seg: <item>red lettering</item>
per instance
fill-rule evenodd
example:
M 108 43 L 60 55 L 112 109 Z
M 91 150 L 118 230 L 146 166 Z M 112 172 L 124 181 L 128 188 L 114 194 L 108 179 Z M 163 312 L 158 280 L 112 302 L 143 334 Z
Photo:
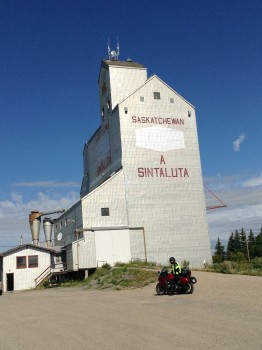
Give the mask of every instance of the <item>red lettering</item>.
M 160 162 L 160 164 L 164 163 L 165 165 L 165 161 L 163 155 L 161 155 Z
M 147 174 L 148 178 L 149 176 L 153 177 L 153 168 L 149 169 L 151 168 L 147 168 L 147 172 L 148 176 Z
M 144 177 L 145 176 L 144 172 L 144 168 L 138 168 L 138 176 L 140 177 Z
M 174 173 L 174 169 L 172 168 L 171 167 L 172 177 L 177 177 L 177 168 L 175 168 L 175 175 Z
M 189 177 L 188 171 L 187 168 L 171 168 L 169 169 L 165 167 L 163 169 L 162 167 L 158 168 L 149 168 L 139 167 L 138 170 L 138 177 L 160 177 L 169 178 L 171 177 L 176 178 L 180 177 L 181 178 L 185 177 Z M 105 168 L 108 164 L 103 163 L 102 161 L 98 169 L 100 172 L 105 169 Z M 109 158 L 105 159 L 109 162 L 111 162 L 111 157 Z M 164 158 L 163 161 L 164 163 Z
M 154 168 L 154 169 L 156 172 L 156 177 L 158 177 L 158 172 L 159 168 Z
M 170 174 L 169 176 L 166 168 L 164 168 L 165 170 L 165 176 L 167 177 L 171 177 Z

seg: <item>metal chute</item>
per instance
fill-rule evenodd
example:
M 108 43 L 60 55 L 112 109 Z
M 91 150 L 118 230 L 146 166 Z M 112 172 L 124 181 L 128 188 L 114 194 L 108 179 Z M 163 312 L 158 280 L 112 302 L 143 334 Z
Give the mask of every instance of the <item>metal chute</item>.
M 36 210 L 31 211 L 29 215 L 29 221 L 32 237 L 32 242 L 33 244 L 38 246 L 39 244 L 39 237 L 41 221 L 41 217 L 45 215 L 57 214 L 62 213 L 66 210 L 64 209 L 59 209 L 61 210 L 57 210 L 50 212 L 40 212 Z M 44 221 L 44 228 L 46 245 L 48 247 L 52 246 L 51 245 L 51 236 L 52 232 L 53 220 L 50 218 L 45 218 Z

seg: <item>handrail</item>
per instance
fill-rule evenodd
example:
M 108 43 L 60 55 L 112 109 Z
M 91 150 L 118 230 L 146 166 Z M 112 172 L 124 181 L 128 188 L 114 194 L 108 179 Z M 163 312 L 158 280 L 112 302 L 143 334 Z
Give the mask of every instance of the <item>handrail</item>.
M 51 265 L 49 266 L 36 278 L 35 277 L 35 282 L 36 286 L 46 277 L 47 277 L 48 274 L 51 273 Z M 39 281 L 37 280 L 40 279 Z

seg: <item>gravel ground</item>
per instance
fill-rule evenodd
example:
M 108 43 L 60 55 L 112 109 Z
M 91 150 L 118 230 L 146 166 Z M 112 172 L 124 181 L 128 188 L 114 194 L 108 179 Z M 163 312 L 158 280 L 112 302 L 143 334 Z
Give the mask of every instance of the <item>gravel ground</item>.
M 102 291 L 92 290 L 85 290 L 81 288 L 57 288 L 39 291 L 11 293 L 0 296 L 0 308 L 1 312 L 0 327 L 0 350 L 46 349 L 53 350 L 59 349 L 100 350 L 139 350 L 143 349 L 160 350 L 181 349 L 222 350 L 262 350 L 262 277 L 256 277 L 218 274 L 197 271 L 192 274 L 198 279 L 193 295 L 156 296 L 154 283 L 142 289 L 119 291 L 106 290 Z

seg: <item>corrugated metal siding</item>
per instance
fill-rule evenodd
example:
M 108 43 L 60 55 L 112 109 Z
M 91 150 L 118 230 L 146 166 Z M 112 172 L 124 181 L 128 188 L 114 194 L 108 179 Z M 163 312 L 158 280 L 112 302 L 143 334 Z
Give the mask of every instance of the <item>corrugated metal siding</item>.
M 57 246 L 64 246 L 70 244 L 76 237 L 75 238 L 75 233 L 74 231 L 79 228 L 82 228 L 82 211 L 81 200 L 74 205 L 74 206 L 69 209 L 61 216 L 55 221 L 54 230 L 54 245 Z M 62 239 L 60 240 L 57 239 L 58 233 L 62 233 Z
M 131 260 L 141 260 L 143 261 L 147 259 L 146 254 L 146 250 L 144 236 L 144 230 L 142 229 L 130 229 L 130 242 L 131 256 Z
M 148 260 L 166 264 L 170 255 L 175 255 L 178 261 L 189 260 L 192 266 L 201 266 L 203 260 L 210 261 L 211 257 L 202 178 L 195 114 L 193 107 L 155 76 L 119 106 L 120 115 L 123 165 L 126 187 L 126 198 L 128 205 L 128 218 L 130 227 L 140 226 L 144 227 L 146 236 L 146 244 Z M 169 150 L 169 145 L 160 133 L 152 139 L 148 139 L 148 149 L 136 146 L 136 130 L 146 130 L 153 127 L 166 131 L 175 130 L 183 133 L 185 148 Z M 151 176 L 139 176 L 139 169 L 155 169 L 164 168 L 169 172 L 169 176 L 164 173 Z M 170 176 L 171 169 L 186 168 L 190 176 Z M 153 92 L 160 92 L 160 100 L 154 100 Z M 128 107 L 128 116 L 124 112 L 124 107 Z M 172 125 L 173 118 L 177 118 L 178 122 Z M 140 96 L 144 96 L 144 102 L 140 102 Z M 170 103 L 170 98 L 174 98 L 174 103 Z M 184 123 L 178 123 L 182 119 Z M 191 113 L 190 118 L 187 111 Z M 153 142 L 154 147 L 150 148 Z
M 121 171 L 111 178 L 105 183 L 98 188 L 82 199 L 83 221 L 83 227 L 86 228 L 111 227 L 119 227 L 128 226 L 128 215 L 126 205 L 125 189 L 123 172 Z M 101 208 L 109 208 L 109 216 L 101 216 Z
M 81 191 L 81 197 L 82 197 L 94 189 L 110 177 L 111 173 L 118 171 L 121 167 L 121 152 L 120 129 L 118 115 L 117 111 L 114 111 L 108 120 L 104 122 L 100 129 L 95 133 L 90 141 L 85 146 L 83 155 L 84 161 L 84 172 L 83 183 Z
M 75 262 L 74 264 L 73 250 L 72 245 L 68 245 L 67 247 L 66 245 L 66 251 L 67 267 L 67 271 L 72 271 L 76 269 Z

